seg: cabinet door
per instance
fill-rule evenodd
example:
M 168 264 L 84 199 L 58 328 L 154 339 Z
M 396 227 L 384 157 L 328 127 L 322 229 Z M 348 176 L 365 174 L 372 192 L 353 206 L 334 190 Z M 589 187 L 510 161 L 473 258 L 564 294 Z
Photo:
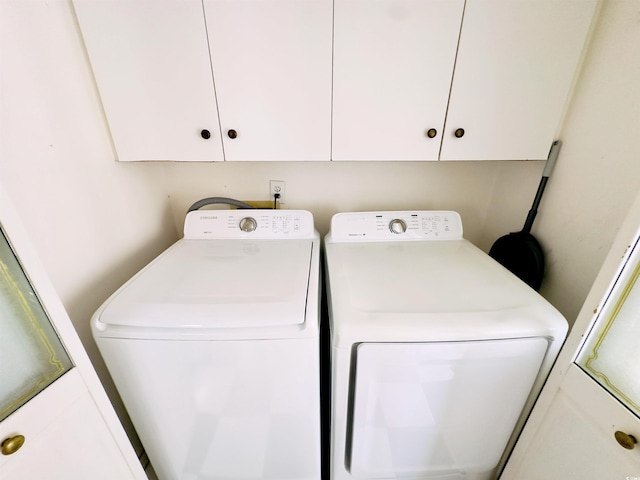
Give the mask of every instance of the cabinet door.
M 441 141 L 464 4 L 464 0 L 335 0 L 334 29 L 334 65 L 333 130 L 332 159 L 337 160 L 437 160 Z
M 467 0 L 440 158 L 442 160 L 497 160 L 546 159 L 564 112 L 574 77 L 591 23 L 597 0 Z M 454 135 L 457 129 L 464 129 L 464 134 L 460 139 Z
M 204 0 L 204 5 L 226 160 L 330 160 L 331 124 L 332 0 Z M 228 133 L 232 130 L 237 133 L 234 139 Z
M 76 12 L 117 154 L 118 160 L 170 160 L 203 161 L 223 160 L 223 154 L 207 40 L 201 2 L 192 0 L 165 0 L 158 2 L 131 0 L 73 0 Z

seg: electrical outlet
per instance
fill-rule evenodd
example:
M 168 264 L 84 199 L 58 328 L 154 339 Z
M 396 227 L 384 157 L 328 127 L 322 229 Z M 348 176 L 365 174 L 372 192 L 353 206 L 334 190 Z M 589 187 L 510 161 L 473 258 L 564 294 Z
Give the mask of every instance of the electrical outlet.
M 285 204 L 285 181 L 277 180 L 270 180 L 270 200 L 273 200 L 275 194 L 279 194 L 280 196 L 278 200 L 281 204 Z

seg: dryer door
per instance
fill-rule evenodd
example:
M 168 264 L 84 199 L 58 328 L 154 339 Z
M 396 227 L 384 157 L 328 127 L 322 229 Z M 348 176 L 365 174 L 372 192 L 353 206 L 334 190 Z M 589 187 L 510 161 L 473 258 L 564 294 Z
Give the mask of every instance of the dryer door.
M 354 390 L 350 412 L 350 441 L 347 446 L 350 472 L 358 478 L 387 478 L 391 476 L 417 475 L 441 478 L 463 478 L 456 475 L 462 472 L 489 475 L 498 464 L 538 373 L 548 345 L 546 338 L 525 338 L 500 340 L 436 343 L 364 343 L 357 346 L 355 373 L 351 386 Z

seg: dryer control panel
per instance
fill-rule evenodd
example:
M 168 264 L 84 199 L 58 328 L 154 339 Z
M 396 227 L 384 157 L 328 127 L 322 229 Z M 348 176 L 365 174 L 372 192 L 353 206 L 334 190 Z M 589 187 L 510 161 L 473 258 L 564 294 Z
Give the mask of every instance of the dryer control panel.
M 198 210 L 189 212 L 186 217 L 184 228 L 184 238 L 191 239 L 217 239 L 240 238 L 269 239 L 288 238 L 313 238 L 315 233 L 312 214 L 308 211 L 300 210 L 241 210 Z
M 463 231 L 461 217 L 457 212 L 451 211 L 390 211 L 386 212 L 372 212 L 340 213 L 333 216 L 330 233 L 331 241 L 337 242 L 354 241 L 360 242 L 369 241 L 400 241 L 423 240 L 458 240 L 463 238 Z

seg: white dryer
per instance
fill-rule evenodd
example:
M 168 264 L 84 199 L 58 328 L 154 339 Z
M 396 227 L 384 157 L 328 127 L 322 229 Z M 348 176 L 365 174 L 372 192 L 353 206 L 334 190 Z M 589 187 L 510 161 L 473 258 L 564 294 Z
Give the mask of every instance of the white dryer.
M 159 256 L 110 297 L 92 317 L 92 333 L 160 480 L 267 479 L 320 479 L 319 306 L 319 239 L 310 212 L 273 210 L 200 210 L 187 213 L 183 238 Z
M 460 215 L 450 211 L 406 211 L 392 212 L 341 213 L 334 216 L 325 242 L 331 341 L 332 400 L 331 413 L 331 480 L 416 478 L 446 480 L 488 480 L 496 477 L 503 457 L 537 395 L 567 334 L 567 322 L 546 300 L 463 237 Z

